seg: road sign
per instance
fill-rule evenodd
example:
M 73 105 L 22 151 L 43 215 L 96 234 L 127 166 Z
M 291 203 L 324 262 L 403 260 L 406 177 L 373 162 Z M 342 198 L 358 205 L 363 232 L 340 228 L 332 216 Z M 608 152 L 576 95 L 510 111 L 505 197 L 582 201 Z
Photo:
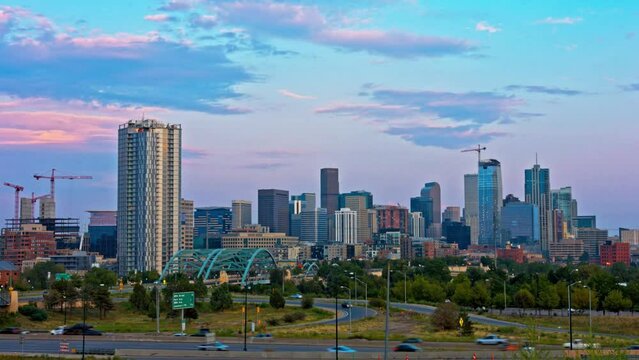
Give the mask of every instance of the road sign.
M 60 342 L 59 352 L 63 352 L 65 353 L 69 352 L 69 343 L 65 342 Z
M 177 309 L 185 309 L 194 308 L 195 297 L 194 292 L 182 292 L 174 293 L 172 299 L 172 309 L 176 310 Z
M 66 273 L 56 273 L 55 275 L 55 279 L 56 281 L 63 280 L 69 280 L 71 279 L 71 275 Z
M 464 322 L 463 318 L 460 317 L 459 322 L 460 327 L 463 327 Z

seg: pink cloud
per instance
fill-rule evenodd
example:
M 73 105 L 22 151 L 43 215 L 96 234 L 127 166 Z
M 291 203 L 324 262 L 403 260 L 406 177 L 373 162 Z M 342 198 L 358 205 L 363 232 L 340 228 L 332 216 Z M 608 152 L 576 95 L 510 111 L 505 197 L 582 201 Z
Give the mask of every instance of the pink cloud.
M 482 22 L 477 23 L 475 27 L 475 31 L 494 33 L 501 31 L 501 28 L 496 27 L 491 25 L 484 21 L 480 21 Z
M 197 4 L 201 2 L 200 0 L 171 0 L 164 5 L 159 8 L 159 10 L 166 11 L 183 11 L 192 9 Z
M 315 97 L 306 95 L 302 95 L 288 90 L 286 89 L 281 89 L 278 91 L 281 95 L 295 99 L 302 100 L 315 99 Z
M 145 16 L 144 19 L 148 21 L 157 22 L 162 22 L 175 21 L 176 19 L 175 17 L 165 14 L 151 14 Z

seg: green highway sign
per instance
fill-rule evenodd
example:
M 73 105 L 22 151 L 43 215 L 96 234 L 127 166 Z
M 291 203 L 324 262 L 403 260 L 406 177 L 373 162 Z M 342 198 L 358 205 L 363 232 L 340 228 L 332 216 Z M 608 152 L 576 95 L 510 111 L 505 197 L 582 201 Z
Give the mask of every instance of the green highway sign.
M 174 293 L 172 299 L 172 309 L 176 310 L 177 309 L 185 309 L 194 308 L 195 297 L 194 292 L 182 292 Z
M 63 280 L 69 280 L 71 279 L 71 275 L 66 273 L 56 273 L 55 275 L 55 279 L 56 281 Z

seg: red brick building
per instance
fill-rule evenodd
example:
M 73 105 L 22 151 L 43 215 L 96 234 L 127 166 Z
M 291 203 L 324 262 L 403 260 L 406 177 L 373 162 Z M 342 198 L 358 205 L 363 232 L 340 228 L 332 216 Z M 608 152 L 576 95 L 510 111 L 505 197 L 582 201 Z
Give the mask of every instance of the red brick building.
M 17 268 L 21 268 L 23 260 L 32 260 L 38 257 L 48 257 L 55 255 L 56 247 L 56 243 L 54 237 L 54 233 L 45 229 L 43 225 L 37 224 L 27 224 L 18 229 L 3 229 L 4 246 L 2 247 L 3 260 L 10 262 Z
M 12 263 L 5 261 L 0 261 L 0 285 L 5 286 L 5 287 L 9 285 L 14 284 L 19 280 L 20 273 L 16 267 Z
M 377 226 L 380 232 L 387 231 L 399 231 L 404 234 L 408 234 L 408 209 L 397 205 L 377 205 L 375 208 L 377 219 Z
M 523 249 L 518 247 L 512 247 L 508 242 L 505 248 L 501 249 L 497 249 L 497 257 L 501 259 L 506 259 L 511 260 L 519 264 L 524 263 L 525 258 Z
M 611 241 L 608 241 L 600 246 L 600 264 L 603 266 L 610 266 L 618 262 L 624 263 L 625 265 L 629 266 L 631 261 L 630 247 L 630 243 L 615 242 Z

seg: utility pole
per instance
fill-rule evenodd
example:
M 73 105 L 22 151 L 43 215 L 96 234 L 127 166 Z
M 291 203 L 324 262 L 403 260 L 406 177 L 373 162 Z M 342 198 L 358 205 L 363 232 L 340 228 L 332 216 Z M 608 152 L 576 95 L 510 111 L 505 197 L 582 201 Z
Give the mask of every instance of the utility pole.
M 389 323 L 390 301 L 390 261 L 388 261 L 387 268 L 387 276 L 386 299 L 386 304 L 385 323 L 385 327 L 384 348 L 384 360 L 388 360 L 388 347 L 389 327 Z

